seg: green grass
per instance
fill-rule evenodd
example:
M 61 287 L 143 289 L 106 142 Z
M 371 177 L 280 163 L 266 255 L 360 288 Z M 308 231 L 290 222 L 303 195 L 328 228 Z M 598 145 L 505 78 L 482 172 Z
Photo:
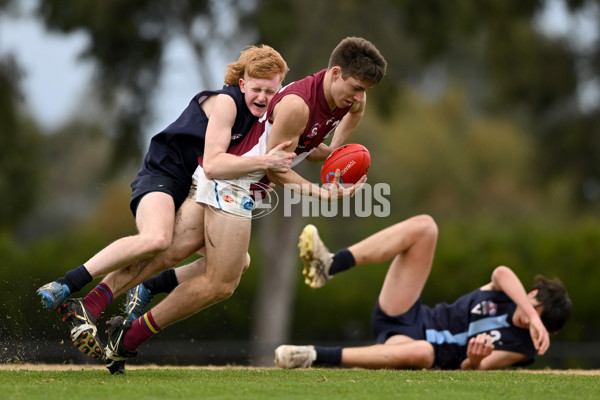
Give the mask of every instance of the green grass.
M 0 370 L 0 399 L 112 399 L 121 398 L 144 399 L 233 399 L 237 400 L 290 399 L 321 399 L 325 400 L 372 399 L 503 399 L 545 399 L 591 399 L 600 397 L 600 376 L 586 375 L 541 373 L 535 374 L 513 371 L 478 372 L 446 371 L 403 371 L 344 369 L 283 370 L 271 368 L 263 369 L 182 369 L 171 368 L 167 369 L 138 369 L 128 371 L 126 375 L 112 376 L 105 370 L 38 371 L 28 370 Z

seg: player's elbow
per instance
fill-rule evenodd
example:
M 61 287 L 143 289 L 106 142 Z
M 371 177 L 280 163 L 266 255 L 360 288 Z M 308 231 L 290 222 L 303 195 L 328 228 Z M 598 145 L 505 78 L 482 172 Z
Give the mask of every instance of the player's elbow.
M 205 161 L 203 165 L 203 172 L 207 179 L 213 179 L 217 178 L 215 168 L 215 163 L 210 161 Z
M 203 158 L 203 162 L 202 166 L 203 170 L 205 176 L 209 179 L 223 178 L 224 168 L 227 164 L 228 160 L 225 155 L 223 157 L 224 152 L 217 152 L 213 151 L 209 154 L 205 154 Z
M 496 282 L 501 281 L 505 277 L 513 274 L 512 270 L 509 267 L 501 265 L 501 266 L 496 267 L 492 273 L 492 282 Z

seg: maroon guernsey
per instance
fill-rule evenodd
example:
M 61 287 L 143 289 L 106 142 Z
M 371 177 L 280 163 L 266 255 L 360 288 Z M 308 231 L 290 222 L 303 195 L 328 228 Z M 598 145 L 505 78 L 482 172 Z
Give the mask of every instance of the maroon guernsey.
M 227 153 L 243 156 L 250 156 L 263 155 L 267 153 L 267 141 L 273 122 L 272 114 L 275 106 L 287 95 L 296 95 L 302 98 L 309 108 L 309 118 L 305 129 L 298 142 L 295 152 L 298 156 L 292 161 L 292 168 L 301 161 L 333 132 L 351 107 L 330 109 L 326 99 L 323 84 L 326 69 L 300 80 L 293 82 L 280 89 L 270 102 L 266 114 L 255 123 L 246 137 L 240 142 L 231 144 Z M 256 172 L 239 179 L 246 179 L 257 180 Z M 262 183 L 268 183 L 262 171 L 262 179 L 259 178 Z M 202 166 L 202 156 L 198 161 Z

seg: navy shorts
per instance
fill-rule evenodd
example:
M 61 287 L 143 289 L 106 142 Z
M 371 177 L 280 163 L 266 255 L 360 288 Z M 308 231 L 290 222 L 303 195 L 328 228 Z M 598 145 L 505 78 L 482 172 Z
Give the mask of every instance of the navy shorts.
M 382 344 L 390 337 L 396 335 L 404 335 L 416 340 L 425 340 L 425 332 L 422 317 L 422 305 L 420 297 L 406 313 L 395 316 L 388 316 L 381 308 L 377 299 L 372 313 L 371 322 L 371 328 L 377 343 Z
M 426 321 L 430 319 L 430 315 L 428 315 L 428 308 L 422 305 L 420 297 L 415 304 L 405 313 L 397 316 L 390 316 L 381 310 L 378 300 L 373 310 L 371 323 L 373 332 L 376 338 L 377 343 L 382 344 L 390 337 L 396 335 L 404 335 L 416 340 L 426 340 L 425 327 Z M 458 345 L 453 343 L 440 345 L 431 342 L 434 350 L 434 368 L 443 369 L 455 369 L 460 368 L 460 363 L 465 357 L 464 353 Z
M 173 198 L 175 206 L 175 210 L 178 210 L 187 197 L 191 186 L 191 180 L 187 184 L 178 180 L 166 176 L 158 175 L 137 175 L 131 184 L 132 194 L 130 201 L 130 207 L 132 212 L 135 217 L 139 203 L 143 196 L 152 192 L 161 192 L 169 194 Z

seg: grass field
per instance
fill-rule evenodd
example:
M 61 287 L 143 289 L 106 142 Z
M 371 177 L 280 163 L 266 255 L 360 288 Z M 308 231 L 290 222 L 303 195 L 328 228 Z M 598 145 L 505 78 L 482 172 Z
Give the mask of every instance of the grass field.
M 0 369 L 0 399 L 105 399 L 131 398 L 138 399 L 223 399 L 248 400 L 279 399 L 322 399 L 326 400 L 369 399 L 503 399 L 553 400 L 558 399 L 600 399 L 600 376 L 596 373 L 538 371 L 534 373 L 519 371 L 470 372 L 456 371 L 403 371 L 347 369 L 325 369 L 285 370 L 269 368 L 137 368 L 129 371 L 124 375 L 112 376 L 104 369 L 79 369 L 75 366 L 69 370 L 45 369 Z

